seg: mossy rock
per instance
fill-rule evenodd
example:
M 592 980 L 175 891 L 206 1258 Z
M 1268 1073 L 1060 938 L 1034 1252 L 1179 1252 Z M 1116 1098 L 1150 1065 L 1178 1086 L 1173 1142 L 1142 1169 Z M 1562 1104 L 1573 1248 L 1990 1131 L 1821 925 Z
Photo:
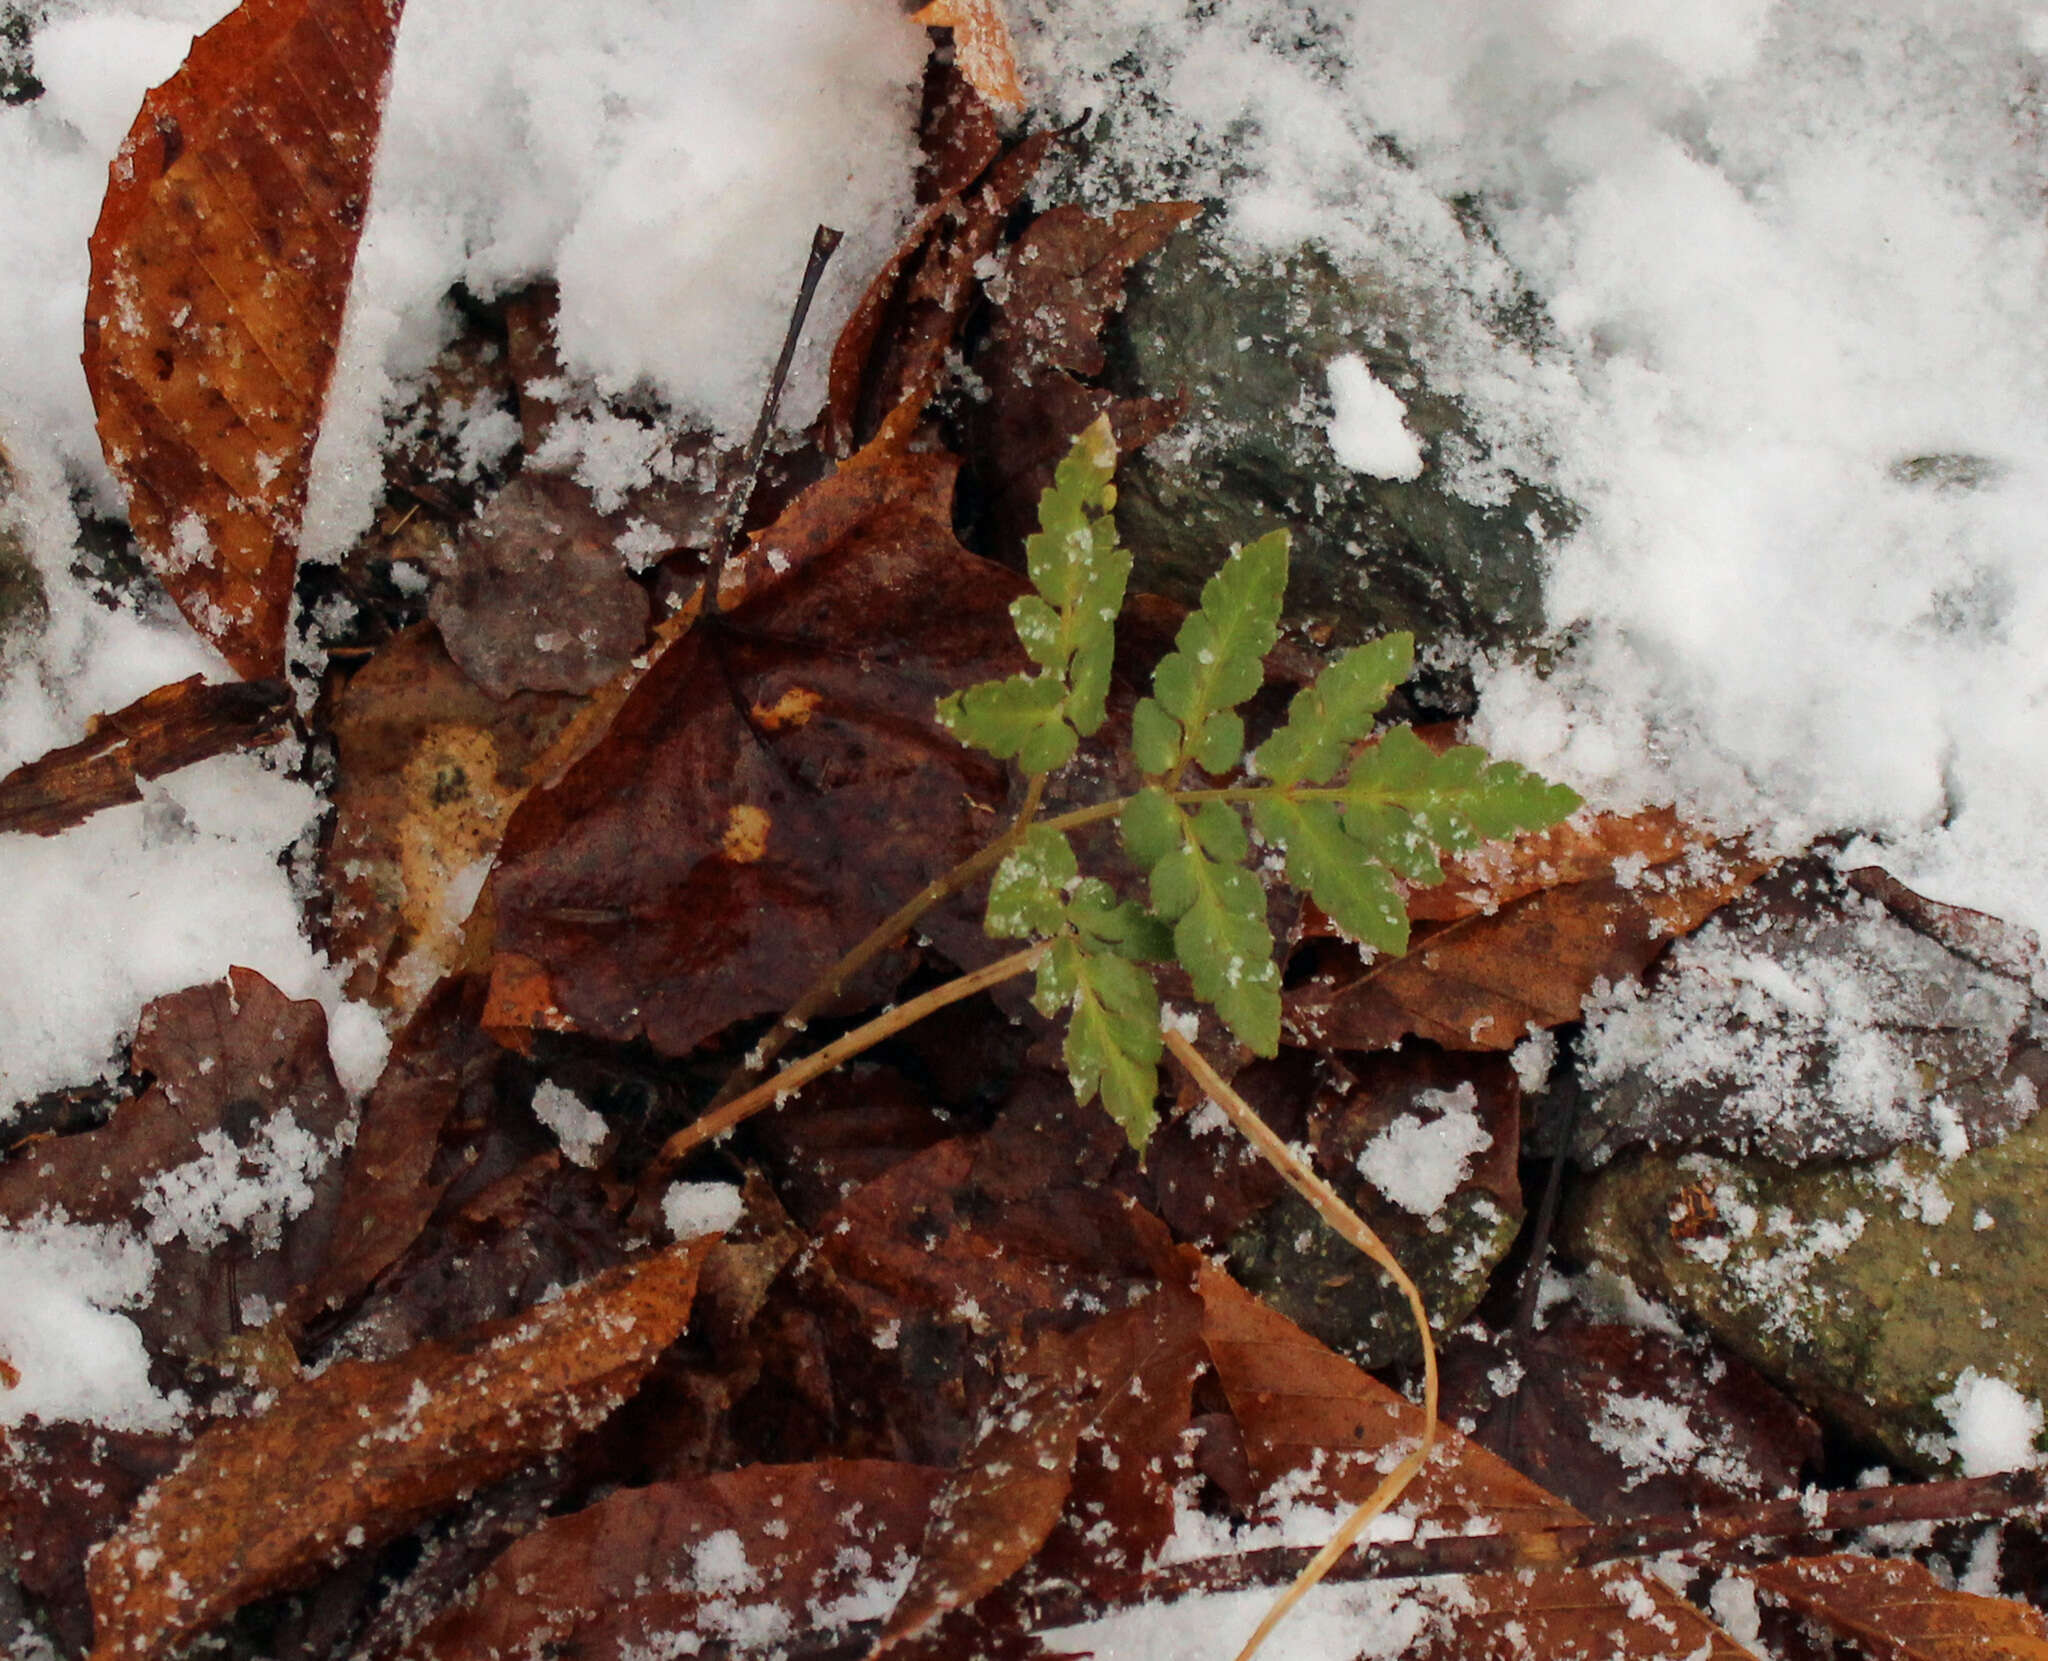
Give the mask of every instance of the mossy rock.
M 1397 629 L 1413 630 L 1423 644 L 1464 640 L 1493 648 L 1534 639 L 1541 628 L 1545 543 L 1571 526 L 1572 510 L 1557 496 L 1524 481 L 1483 506 L 1458 495 L 1449 485 L 1451 457 L 1486 451 L 1467 411 L 1432 387 L 1415 335 L 1427 327 L 1427 302 L 1373 270 L 1345 270 L 1313 248 L 1263 261 L 1226 250 L 1217 236 L 1198 228 L 1175 239 L 1137 275 L 1114 346 L 1119 381 L 1159 394 L 1186 393 L 1183 422 L 1126 463 L 1119 475 L 1118 524 L 1138 557 L 1134 585 L 1192 603 L 1222 550 L 1282 525 L 1295 536 L 1286 616 L 1296 624 L 1326 625 L 1340 645 Z M 1362 357 L 1377 380 L 1400 395 L 1425 463 L 1421 476 L 1405 481 L 1364 476 L 1341 466 L 1328 445 L 1327 364 L 1346 353 Z
M 2006 1139 L 1947 1163 L 1920 1149 L 1860 1163 L 1805 1168 L 1701 1153 L 1623 1156 L 1591 1178 L 1574 1199 L 1564 1237 L 1575 1254 L 1620 1272 L 1900 1466 L 1925 1474 L 1954 1471 L 1947 1418 L 1936 1405 L 1966 1369 L 2003 1380 L 2031 1399 L 2040 1396 L 2048 1354 L 2048 1238 L 2038 1226 L 2039 1198 L 2048 1182 L 2048 1116 L 2038 1115 Z

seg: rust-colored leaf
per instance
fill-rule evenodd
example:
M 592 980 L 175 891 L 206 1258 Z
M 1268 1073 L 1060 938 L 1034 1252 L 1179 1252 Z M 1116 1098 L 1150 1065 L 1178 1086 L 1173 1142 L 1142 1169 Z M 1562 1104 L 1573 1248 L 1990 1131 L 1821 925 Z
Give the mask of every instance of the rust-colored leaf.
M 1006 1387 L 988 1409 L 975 1442 L 940 1494 L 913 1577 L 886 1622 L 873 1653 L 879 1654 L 926 1634 L 950 1611 L 970 1606 L 1036 1558 L 1041 1571 L 1075 1584 L 1136 1571 L 1170 1534 L 1173 1511 L 1172 1480 L 1200 1353 L 1200 1304 L 1184 1286 L 1167 1285 L 1131 1308 L 1100 1317 L 1074 1332 L 1041 1332 L 1006 1371 Z M 1065 1518 L 1069 1539 L 1048 1545 Z
M 988 287 L 994 305 L 989 332 L 973 364 L 987 391 L 967 414 L 974 452 L 987 491 L 999 547 L 1015 547 L 1034 525 L 1038 500 L 1076 435 L 1099 415 L 1109 415 L 1120 449 L 1131 451 L 1169 427 L 1180 413 L 1177 399 L 1119 398 L 1093 383 L 1107 365 L 1099 332 L 1121 303 L 1128 271 L 1199 214 L 1197 203 L 1173 202 L 1140 205 L 1101 219 L 1072 204 L 1055 207 L 1035 220 L 1005 255 L 1002 271 Z
M 1289 1022 L 1313 1045 L 1376 1051 L 1412 1034 L 1456 1050 L 1511 1048 L 1532 1030 L 1579 1020 L 1584 997 L 1597 981 L 1637 976 L 1677 936 L 1689 933 L 1768 870 L 1772 862 L 1737 850 L 1716 850 L 1693 843 L 1682 857 L 1648 869 L 1617 866 L 1614 854 L 1582 849 L 1569 856 L 1565 866 L 1606 870 L 1562 887 L 1540 887 L 1492 912 L 1474 911 L 1418 934 L 1406 958 L 1375 962 L 1358 971 L 1317 977 L 1287 996 Z
M 130 1226 L 155 1245 L 159 1262 L 148 1304 L 132 1315 L 154 1353 L 224 1362 L 229 1342 L 267 1323 L 270 1311 L 284 1307 L 322 1265 L 339 1195 L 349 1105 L 328 1058 L 325 1016 L 317 1002 L 290 1000 L 256 972 L 237 967 L 224 980 L 157 999 L 144 1011 L 133 1048 L 133 1065 L 155 1081 L 98 1129 L 29 1143 L 0 1165 L 0 1218 L 22 1223 L 42 1212 L 62 1211 L 73 1222 Z
M 615 1040 L 640 1036 L 674 1055 L 741 1018 L 785 1009 L 821 971 L 905 899 L 985 842 L 1007 798 L 1007 775 L 959 746 L 935 721 L 939 696 L 1022 665 L 1005 607 L 1021 586 L 1013 575 L 962 550 L 951 533 L 951 459 L 871 447 L 800 498 L 730 571 L 734 586 L 754 596 L 674 641 L 632 691 L 605 734 L 556 786 L 532 792 L 515 812 L 492 884 L 499 966 L 516 977 L 525 1009 L 558 1011 L 581 1030 Z M 925 927 L 957 963 L 985 962 L 991 947 L 963 908 L 934 914 Z M 877 965 L 847 997 L 849 1007 L 877 998 L 905 968 L 901 957 Z M 805 719 L 757 721 L 751 712 L 800 709 Z
M 1943 1587 L 1923 1566 L 1903 1560 L 1836 1555 L 1771 1564 L 1749 1572 L 1761 1594 L 1836 1638 L 1854 1644 L 1861 1655 L 1883 1661 L 2048 1661 L 2048 1620 L 2037 1610 L 2006 1598 L 1982 1597 Z
M 180 73 L 148 95 L 114 165 L 92 245 L 83 360 L 108 464 L 128 495 L 131 524 L 152 565 L 193 626 L 246 678 L 280 675 L 310 466 L 369 192 L 370 172 L 400 7 L 396 0 L 248 0 L 195 42 Z
M 272 743 L 290 733 L 290 698 L 278 681 L 208 684 L 196 676 L 156 689 L 118 711 L 94 719 L 85 738 L 17 768 L 0 781 L 0 831 L 53 835 L 105 808 L 142 799 L 139 783 L 211 757 Z
M 334 707 L 332 726 L 338 752 L 334 829 L 323 861 L 332 896 L 330 955 L 349 969 L 348 991 L 406 1016 L 460 962 L 470 911 L 516 804 L 539 778 L 543 757 L 579 707 L 567 694 L 524 692 L 499 700 L 484 693 L 453 662 L 432 626 L 422 625 L 396 636 L 353 679 Z
M 380 1543 L 601 1421 L 630 1392 L 687 1319 L 705 1240 L 671 1248 L 599 1277 L 517 1318 L 475 1328 L 459 1343 L 427 1344 L 384 1363 L 343 1362 L 282 1390 L 261 1416 L 217 1425 L 201 1436 L 180 1468 L 151 1488 L 128 1525 L 94 1557 L 89 1573 L 96 1625 L 93 1661 L 160 1655 L 251 1599 L 299 1583 L 347 1552 Z
M 933 0 L 914 15 L 912 21 L 928 27 L 944 27 L 953 30 L 956 59 L 963 76 L 992 104 L 1009 109 L 1022 109 L 1025 99 L 1017 68 L 1014 47 L 1000 0 Z
M 743 1647 L 838 1629 L 866 1615 L 870 1584 L 905 1562 L 914 1550 L 944 1473 L 928 1467 L 873 1460 L 829 1460 L 788 1466 L 757 1465 L 705 1477 L 621 1491 L 578 1513 L 550 1520 L 505 1551 L 479 1580 L 468 1602 L 438 1617 L 404 1652 L 408 1661 L 463 1661 L 548 1653 L 620 1661 L 629 1655 L 682 1654 L 721 1637 Z
M 1413 1447 L 1422 1432 L 1421 1410 L 1254 1299 L 1217 1270 L 1203 1269 L 1198 1284 L 1204 1307 L 1204 1343 L 1241 1428 L 1252 1476 L 1265 1489 L 1292 1473 L 1311 1473 L 1309 1491 L 1330 1501 L 1356 1505 L 1377 1485 L 1391 1453 Z M 1662 1583 L 1625 1567 L 1534 1570 L 1468 1576 L 1460 1606 L 1416 1654 L 1497 1661 L 1533 1655 L 1583 1661 L 1623 1654 L 1634 1661 L 1739 1661 L 1748 1653 Z M 1439 1430 L 1438 1450 L 1403 1503 L 1426 1525 L 1457 1534 L 1479 1525 L 1512 1532 L 1579 1520 L 1575 1512 L 1504 1462 L 1452 1431 Z

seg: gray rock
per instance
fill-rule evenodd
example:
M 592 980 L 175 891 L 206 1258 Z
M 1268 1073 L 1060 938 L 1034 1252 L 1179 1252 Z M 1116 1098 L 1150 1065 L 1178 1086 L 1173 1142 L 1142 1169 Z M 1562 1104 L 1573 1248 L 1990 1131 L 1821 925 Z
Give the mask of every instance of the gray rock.
M 1448 462 L 1487 451 L 1467 411 L 1432 387 L 1414 338 L 1429 303 L 1375 270 L 1345 271 L 1315 249 L 1257 264 L 1225 251 L 1217 235 L 1198 227 L 1173 241 L 1137 278 L 1118 341 L 1114 367 L 1149 393 L 1185 392 L 1189 409 L 1180 427 L 1129 460 L 1119 478 L 1119 523 L 1139 558 L 1134 583 L 1192 603 L 1223 549 L 1282 525 L 1296 536 L 1287 614 L 1295 624 L 1326 625 L 1338 644 L 1404 628 L 1424 643 L 1466 641 L 1494 647 L 1532 640 L 1542 624 L 1543 545 L 1573 523 L 1569 504 L 1529 482 L 1515 483 L 1492 505 L 1469 502 L 1450 488 Z M 1361 356 L 1379 382 L 1399 394 L 1426 464 L 1420 477 L 1406 481 L 1361 476 L 1339 465 L 1327 441 L 1326 365 L 1347 352 Z

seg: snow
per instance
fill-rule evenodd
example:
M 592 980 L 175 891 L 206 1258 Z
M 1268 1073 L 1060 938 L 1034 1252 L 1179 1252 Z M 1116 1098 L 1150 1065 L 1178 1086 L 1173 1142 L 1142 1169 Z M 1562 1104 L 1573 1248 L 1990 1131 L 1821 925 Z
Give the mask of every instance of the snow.
M 555 1134 L 567 1158 L 578 1166 L 595 1167 L 610 1127 L 604 1118 L 581 1101 L 574 1093 L 551 1081 L 544 1081 L 535 1088 L 531 1105 L 536 1117 Z
M 0 1230 L 0 1281 L 10 1289 L 0 1304 L 0 1354 L 20 1375 L 15 1388 L 0 1391 L 0 1427 L 34 1416 L 48 1421 L 85 1420 L 122 1428 L 165 1428 L 176 1419 L 176 1408 L 155 1391 L 148 1379 L 148 1358 L 138 1329 L 118 1311 L 147 1297 L 157 1264 L 146 1243 L 122 1229 L 72 1223 L 45 1217 L 29 1227 Z
M 1492 1136 L 1479 1121 L 1475 1086 L 1467 1080 L 1451 1091 L 1421 1090 L 1414 1103 L 1430 1116 L 1403 1115 L 1377 1134 L 1356 1157 L 1357 1168 L 1384 1196 L 1417 1216 L 1433 1216 L 1470 1174 L 1473 1158 L 1492 1144 Z
M 742 1192 L 737 1186 L 713 1182 L 676 1182 L 664 1194 L 662 1210 L 664 1222 L 675 1239 L 684 1240 L 725 1233 L 738 1221 L 744 1210 Z
M 1413 434 L 1404 426 L 1405 408 L 1397 393 L 1374 378 L 1363 357 L 1346 353 L 1332 360 L 1325 369 L 1334 413 L 1326 429 L 1330 446 L 1339 463 L 1350 470 L 1386 479 L 1409 480 L 1421 476 L 1424 458 Z
M 1964 1476 L 1971 1477 L 2043 1464 L 2040 1442 L 2044 1423 L 2043 1406 L 2005 1381 L 1965 1367 L 1951 1391 L 1936 1400 L 1936 1406 L 1950 1421 L 1952 1450 Z

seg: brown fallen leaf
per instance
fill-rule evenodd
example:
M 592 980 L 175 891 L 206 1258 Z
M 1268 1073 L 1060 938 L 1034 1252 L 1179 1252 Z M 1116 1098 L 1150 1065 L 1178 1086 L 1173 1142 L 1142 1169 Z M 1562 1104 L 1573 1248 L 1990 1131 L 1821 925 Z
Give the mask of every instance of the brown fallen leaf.
M 1003 257 L 1003 268 L 987 286 L 993 306 L 988 332 L 972 363 L 987 392 L 965 414 L 979 478 L 990 496 L 990 512 L 998 549 L 1015 549 L 1036 523 L 1037 502 L 1076 435 L 1100 415 L 1108 414 L 1121 451 L 1130 452 L 1171 426 L 1181 413 L 1178 399 L 1119 398 L 1094 383 L 1107 366 L 1100 333 L 1109 315 L 1122 304 L 1124 281 L 1130 269 L 1200 213 L 1197 203 L 1174 202 L 1138 205 L 1101 219 L 1072 204 L 1055 207 L 1036 219 Z
M 1925 1568 L 1912 1561 L 1839 1555 L 1770 1564 L 1747 1572 L 1765 1599 L 1877 1661 L 2048 1661 L 2048 1618 L 2025 1604 L 2003 1598 L 1982 1597 L 1943 1587 Z
M 514 808 L 539 777 L 548 748 L 574 716 L 579 702 L 566 694 L 529 692 L 498 700 L 483 692 L 454 664 L 433 627 L 424 624 L 396 636 L 355 676 L 334 706 L 331 724 L 338 752 L 334 830 L 323 856 L 323 873 L 332 899 L 329 956 L 348 967 L 350 995 L 375 1001 L 402 1019 L 462 960 L 466 922 Z
M 575 1514 L 551 1519 L 505 1551 L 475 1584 L 467 1601 L 437 1618 L 403 1653 L 407 1661 L 486 1661 L 495 1657 L 546 1653 L 618 1661 L 630 1655 L 691 1653 L 706 1640 L 727 1640 L 742 1650 L 843 1627 L 867 1614 L 873 1582 L 908 1564 L 945 1473 L 928 1467 L 873 1460 L 828 1460 L 810 1464 L 764 1465 L 618 1492 Z
M 927 1634 L 950 1611 L 968 1607 L 1034 1560 L 1040 1573 L 1080 1586 L 1137 1570 L 1172 1532 L 1173 1484 L 1200 1354 L 1200 1304 L 1186 1286 L 1163 1285 L 1139 1303 L 1068 1332 L 1042 1331 L 1006 1369 L 1005 1391 L 989 1406 L 975 1444 L 941 1490 L 910 1582 L 888 1617 L 873 1652 L 878 1655 Z
M 1205 1347 L 1241 1428 L 1250 1471 L 1263 1490 L 1293 1475 L 1292 1487 L 1323 1503 L 1357 1504 L 1378 1485 L 1389 1453 L 1413 1447 L 1423 1430 L 1421 1410 L 1260 1303 L 1220 1272 L 1206 1267 L 1199 1277 Z M 1445 1618 L 1411 1653 L 1421 1656 L 1499 1661 L 1528 1656 L 1593 1661 L 1620 1654 L 1634 1661 L 1736 1661 L 1749 1654 L 1659 1580 L 1613 1565 L 1597 1569 L 1535 1569 L 1468 1576 Z M 1452 1431 L 1439 1430 L 1438 1450 L 1401 1505 L 1434 1531 L 1521 1530 L 1579 1520 L 1575 1512 L 1504 1462 Z
M 1303 1040 L 1318 1047 L 1369 1051 L 1389 1047 L 1410 1033 L 1455 1050 L 1510 1049 L 1532 1030 L 1579 1020 L 1585 996 L 1600 979 L 1614 982 L 1637 975 L 1677 937 L 1691 932 L 1775 863 L 1733 848 L 1719 849 L 1692 842 L 1682 856 L 1645 869 L 1616 864 L 1615 855 L 1584 851 L 1564 866 L 1606 872 L 1527 893 L 1493 911 L 1469 911 L 1432 929 L 1418 928 L 1408 956 L 1318 976 L 1287 995 L 1287 1019 Z M 1624 834 L 1616 828 L 1608 833 L 1610 846 Z
M 105 808 L 143 799 L 138 783 L 212 757 L 274 743 L 291 732 L 290 697 L 281 681 L 208 684 L 197 675 L 154 690 L 120 710 L 94 719 L 84 739 L 27 763 L 0 779 L 0 831 L 53 835 Z
M 150 1489 L 126 1526 L 95 1555 L 88 1572 L 96 1624 L 92 1661 L 159 1656 L 253 1598 L 302 1583 L 348 1552 L 375 1546 L 600 1422 L 628 1395 L 687 1319 L 705 1239 L 665 1250 L 584 1283 L 517 1318 L 472 1329 L 460 1343 L 427 1344 L 383 1363 L 344 1362 L 283 1389 L 261 1415 L 218 1424 L 201 1435 L 181 1467 Z
M 370 172 L 400 7 L 396 0 L 247 0 L 196 41 L 179 73 L 149 94 L 114 164 L 92 245 L 83 360 L 107 462 L 129 498 L 130 522 L 150 564 L 194 627 L 247 679 L 281 675 L 310 466 L 369 193 Z
M 1015 670 L 1022 662 L 1005 608 L 1022 586 L 1015 576 L 962 550 L 951 532 L 952 460 L 871 446 L 801 497 L 727 572 L 747 599 L 669 645 L 628 695 L 605 733 L 554 787 L 533 791 L 516 810 L 488 891 L 496 907 L 493 1026 L 560 1022 L 614 1041 L 643 1036 L 666 1054 L 679 1054 L 738 1019 L 787 1008 L 818 974 L 905 899 L 984 843 L 1007 799 L 1008 775 L 960 747 L 936 722 L 936 699 L 964 684 Z M 929 917 L 926 930 L 957 963 L 986 962 L 990 945 L 962 907 Z M 871 970 L 844 1000 L 854 1008 L 881 997 L 906 967 L 900 956 Z
M 1016 64 L 1014 47 L 1000 0 L 935 0 L 913 15 L 912 21 L 927 27 L 944 27 L 953 30 L 956 60 L 963 75 L 992 105 L 1014 110 L 1023 108 L 1025 99 Z
M 155 999 L 143 1013 L 133 1048 L 133 1066 L 155 1081 L 96 1130 L 30 1142 L 0 1164 L 0 1217 L 17 1224 L 59 1210 L 74 1222 L 128 1226 L 153 1243 L 159 1260 L 148 1302 L 131 1315 L 154 1354 L 227 1364 L 234 1341 L 263 1327 L 321 1270 L 339 1198 L 349 1105 L 328 1058 L 326 1019 L 318 1002 L 290 1000 L 254 971 L 237 968 L 224 980 Z

